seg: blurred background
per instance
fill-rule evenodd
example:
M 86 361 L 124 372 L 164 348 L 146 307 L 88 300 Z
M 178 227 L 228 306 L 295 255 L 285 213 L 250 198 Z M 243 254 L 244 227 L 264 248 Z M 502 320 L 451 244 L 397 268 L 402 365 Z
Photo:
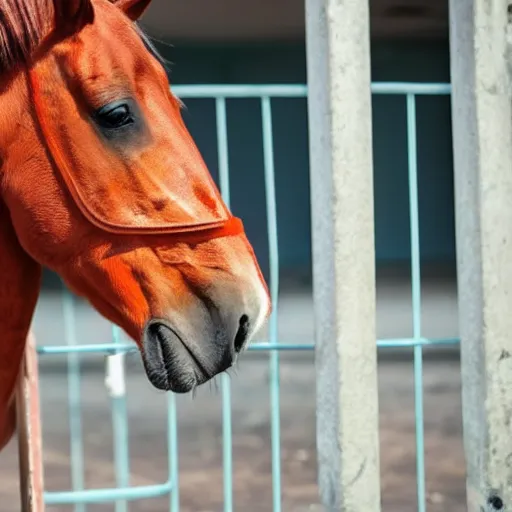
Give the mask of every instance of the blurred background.
M 169 64 L 171 84 L 306 84 L 304 2 L 300 0 L 261 1 L 230 0 L 155 0 L 141 23 Z M 458 336 L 450 109 L 449 96 L 417 98 L 419 197 L 422 278 L 422 332 L 425 337 L 446 338 Z M 406 113 L 404 96 L 373 96 L 373 120 L 377 287 L 377 332 L 379 339 L 412 336 Z M 272 100 L 280 264 L 279 341 L 311 344 L 314 340 L 312 289 L 307 108 L 305 99 Z M 448 13 L 447 0 L 371 0 L 372 81 L 449 82 Z M 458 348 L 426 349 L 425 391 L 427 491 L 430 511 L 463 511 L 464 473 L 462 448 Z M 232 376 L 233 412 L 234 501 L 236 510 L 271 512 L 270 418 L 267 353 L 249 353 Z M 415 442 L 412 349 L 379 352 L 383 511 L 410 512 L 416 509 Z M 316 482 L 314 357 L 312 351 L 281 354 L 281 415 L 283 511 L 319 510 Z M 200 389 L 195 397 L 179 397 L 180 481 L 181 510 L 185 512 L 223 511 L 221 391 L 213 384 Z M 258 99 L 232 99 L 227 104 L 232 211 L 242 218 L 267 280 L 269 275 L 260 103 Z M 128 356 L 128 404 L 132 483 L 143 485 L 164 482 L 167 476 L 165 399 L 147 384 L 137 355 Z M 82 413 L 87 487 L 114 486 L 111 415 L 108 395 L 103 383 L 105 363 L 102 356 L 81 356 Z M 47 491 L 70 489 L 66 356 L 42 356 L 40 363 Z M 46 272 L 34 326 L 38 345 L 65 344 L 62 287 L 56 275 Z M 216 181 L 218 178 L 215 100 L 186 99 L 185 120 Z M 112 328 L 85 304 L 78 300 L 75 309 L 76 343 L 109 343 Z M 0 458 L 0 495 L 6 497 L 1 512 L 18 511 L 15 442 Z M 128 510 L 161 512 L 168 509 L 168 499 L 133 502 Z M 115 505 L 99 505 L 81 509 L 61 507 L 54 510 L 112 511 Z

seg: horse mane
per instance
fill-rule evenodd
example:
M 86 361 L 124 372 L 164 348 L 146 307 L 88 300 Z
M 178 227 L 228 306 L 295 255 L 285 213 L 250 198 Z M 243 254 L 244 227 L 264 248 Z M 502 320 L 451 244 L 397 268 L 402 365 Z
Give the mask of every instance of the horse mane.
M 54 12 L 52 0 L 0 0 L 0 76 L 8 73 L 21 65 L 28 64 L 31 56 L 43 40 L 53 23 Z M 151 39 L 143 30 L 138 23 L 134 23 L 135 29 L 148 49 L 167 70 L 169 63 L 157 50 Z
M 1 0 L 0 5 L 0 75 L 4 75 L 22 64 L 27 63 L 33 53 L 45 37 L 47 31 L 53 20 L 53 9 L 50 0 Z

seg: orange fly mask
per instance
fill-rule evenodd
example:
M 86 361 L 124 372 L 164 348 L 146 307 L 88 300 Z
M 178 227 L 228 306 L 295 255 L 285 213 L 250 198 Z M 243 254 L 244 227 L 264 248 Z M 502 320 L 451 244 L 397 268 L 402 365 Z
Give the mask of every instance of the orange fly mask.
M 94 68 L 93 62 L 75 60 L 75 55 L 66 49 L 61 53 L 57 50 L 34 64 L 28 73 L 37 120 L 52 159 L 74 201 L 86 219 L 103 230 L 118 234 L 182 234 L 179 240 L 186 240 L 185 233 L 207 231 L 206 238 L 241 233 L 243 229 L 240 220 L 233 217 L 223 202 L 180 115 L 180 104 L 170 91 L 166 78 L 154 62 L 144 63 L 146 69 L 139 71 L 154 75 L 150 88 L 130 90 L 130 84 L 136 89 L 139 83 L 125 84 L 122 95 L 117 90 L 111 99 L 103 91 L 103 84 L 92 76 L 81 92 L 83 102 L 76 102 L 76 90 L 64 89 L 56 96 L 52 78 L 59 69 L 58 59 L 64 60 L 67 73 L 80 76 L 80 66 Z M 146 140 L 154 141 L 147 151 L 130 151 L 130 145 L 139 146 L 143 149 Z M 93 120 L 82 115 L 83 103 L 91 107 Z M 139 96 L 145 99 L 145 112 L 134 98 Z M 175 120 L 170 126 L 168 122 L 152 122 L 161 118 Z M 164 156 L 155 163 L 154 153 Z M 163 88 L 166 92 L 157 91 L 153 94 L 152 88 Z M 144 160 L 151 161 L 150 173 Z M 84 144 L 84 137 L 94 144 Z M 179 166 L 172 165 L 177 161 L 181 162 Z
M 242 221 L 232 216 L 220 197 L 218 190 L 197 153 L 196 148 L 181 119 L 177 100 L 168 92 L 168 104 L 163 106 L 169 116 L 178 118 L 179 122 L 173 128 L 180 134 L 175 140 L 172 136 L 159 139 L 162 146 L 150 149 L 169 156 L 168 161 L 160 161 L 148 174 L 146 166 L 139 162 L 147 156 L 142 152 L 119 159 L 116 153 L 116 144 L 121 151 L 126 142 L 137 144 L 137 138 L 151 138 L 153 130 L 160 128 L 149 125 L 148 120 L 129 96 L 109 103 L 95 113 L 96 125 L 81 116 L 72 92 L 65 90 L 58 96 L 53 94 L 51 78 L 55 71 L 49 62 L 45 62 L 35 66 L 29 73 L 32 95 L 38 122 L 55 165 L 81 213 L 93 224 L 103 230 L 120 235 L 139 234 L 179 234 L 179 240 L 186 241 L 188 233 L 203 232 L 205 240 L 220 236 L 236 235 L 243 232 Z M 91 140 L 99 139 L 94 145 L 84 145 L 81 140 L 85 132 Z M 184 164 L 172 169 L 172 162 L 180 152 Z M 103 165 L 90 165 L 92 161 Z M 195 235 L 191 239 L 198 240 L 199 236 Z M 160 129 L 169 130 L 168 125 Z
M 149 380 L 157 388 L 185 393 L 230 367 L 271 310 L 268 291 L 241 221 L 233 216 L 224 203 L 181 116 L 180 103 L 171 92 L 164 68 L 147 46 L 134 22 L 142 15 L 151 0 L 5 0 L 0 7 L 0 61 L 2 95 L 0 99 L 0 323 L 6 335 L 0 346 L 0 443 L 11 434 L 4 426 L 16 375 L 39 290 L 41 265 L 56 271 L 74 292 L 86 298 L 103 316 L 121 327 L 138 343 Z

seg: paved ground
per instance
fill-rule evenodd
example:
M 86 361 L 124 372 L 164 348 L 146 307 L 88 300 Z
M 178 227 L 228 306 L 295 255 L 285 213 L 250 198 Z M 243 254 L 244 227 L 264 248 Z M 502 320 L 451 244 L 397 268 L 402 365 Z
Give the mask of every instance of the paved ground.
M 271 512 L 270 424 L 267 356 L 248 354 L 232 378 L 233 400 L 234 499 L 236 510 L 248 512 Z M 427 492 L 430 512 L 460 512 L 464 510 L 464 469 L 461 433 L 460 381 L 457 358 L 428 359 L 424 370 Z M 317 500 L 315 437 L 315 388 L 313 354 L 285 354 L 281 356 L 281 402 L 283 511 L 294 512 L 321 510 Z M 414 512 L 416 506 L 414 405 L 412 363 L 409 356 L 400 361 L 383 359 L 379 367 L 383 508 L 384 512 Z M 209 386 L 199 390 L 195 398 L 179 398 L 180 478 L 181 510 L 185 512 L 216 512 L 222 510 L 222 429 L 219 391 Z M 136 359 L 130 359 L 128 381 L 130 440 L 132 460 L 132 484 L 152 484 L 165 481 L 167 473 L 164 397 L 149 386 Z M 113 486 L 111 418 L 108 399 L 98 365 L 89 365 L 82 379 L 87 487 Z M 42 398 L 47 490 L 69 489 L 69 445 L 66 400 L 66 378 L 54 363 L 42 362 Z M 378 337 L 398 337 L 410 335 L 411 323 L 407 282 L 383 279 L 378 286 Z M 425 336 L 457 336 L 455 287 L 452 281 L 430 279 L 424 291 L 424 312 Z M 312 338 L 311 298 L 304 293 L 283 296 L 280 328 L 283 341 L 310 342 Z M 18 512 L 15 446 L 13 442 L 0 457 L 1 512 Z M 35 325 L 39 343 L 62 343 L 61 322 L 58 316 L 59 300 L 47 295 L 42 301 Z M 83 307 L 78 307 L 78 342 L 109 341 L 109 328 Z M 160 499 L 130 504 L 129 510 L 137 512 L 162 512 L 168 509 L 168 501 Z M 112 505 L 88 506 L 91 512 L 115 511 Z M 56 507 L 49 510 L 72 511 L 70 507 Z
M 458 371 L 457 362 L 429 362 L 425 368 L 425 417 L 427 485 L 430 512 L 463 512 L 464 479 Z M 245 361 L 233 383 L 234 480 L 236 511 L 271 512 L 271 475 L 267 365 L 262 359 Z M 290 361 L 283 357 L 281 376 L 282 461 L 283 511 L 295 512 L 321 510 L 310 506 L 317 504 L 314 401 L 314 375 L 311 357 Z M 407 362 L 386 362 L 380 366 L 381 460 L 384 512 L 411 512 L 415 510 L 415 440 L 411 367 Z M 222 511 L 222 450 L 219 394 L 204 388 L 194 399 L 180 399 L 179 412 L 181 502 L 183 512 Z M 166 479 L 165 402 L 151 390 L 142 375 L 134 372 L 129 381 L 129 410 L 133 484 L 155 484 Z M 111 435 L 108 400 L 99 375 L 89 374 L 84 383 L 84 422 L 87 484 L 91 486 L 113 486 Z M 62 375 L 43 375 L 43 411 L 46 473 L 46 482 L 48 490 L 62 490 L 70 487 L 66 398 L 66 382 Z M 14 444 L 0 458 L 0 494 L 2 498 L 2 512 L 18 512 L 17 504 Z M 153 500 L 131 504 L 130 512 L 161 512 L 166 509 L 167 500 Z M 113 506 L 92 506 L 87 509 L 96 512 L 114 511 Z M 49 510 L 72 511 L 68 506 Z

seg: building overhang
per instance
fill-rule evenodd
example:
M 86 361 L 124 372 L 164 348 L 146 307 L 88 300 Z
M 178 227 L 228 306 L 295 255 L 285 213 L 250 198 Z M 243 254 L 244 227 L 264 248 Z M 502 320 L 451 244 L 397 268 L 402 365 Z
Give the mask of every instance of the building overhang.
M 153 0 L 152 4 L 141 22 L 152 36 L 172 41 L 217 42 L 251 42 L 275 40 L 295 40 L 304 38 L 305 28 L 304 0 Z M 448 7 L 447 0 L 372 0 L 370 4 L 372 38 L 446 38 L 448 34 Z

